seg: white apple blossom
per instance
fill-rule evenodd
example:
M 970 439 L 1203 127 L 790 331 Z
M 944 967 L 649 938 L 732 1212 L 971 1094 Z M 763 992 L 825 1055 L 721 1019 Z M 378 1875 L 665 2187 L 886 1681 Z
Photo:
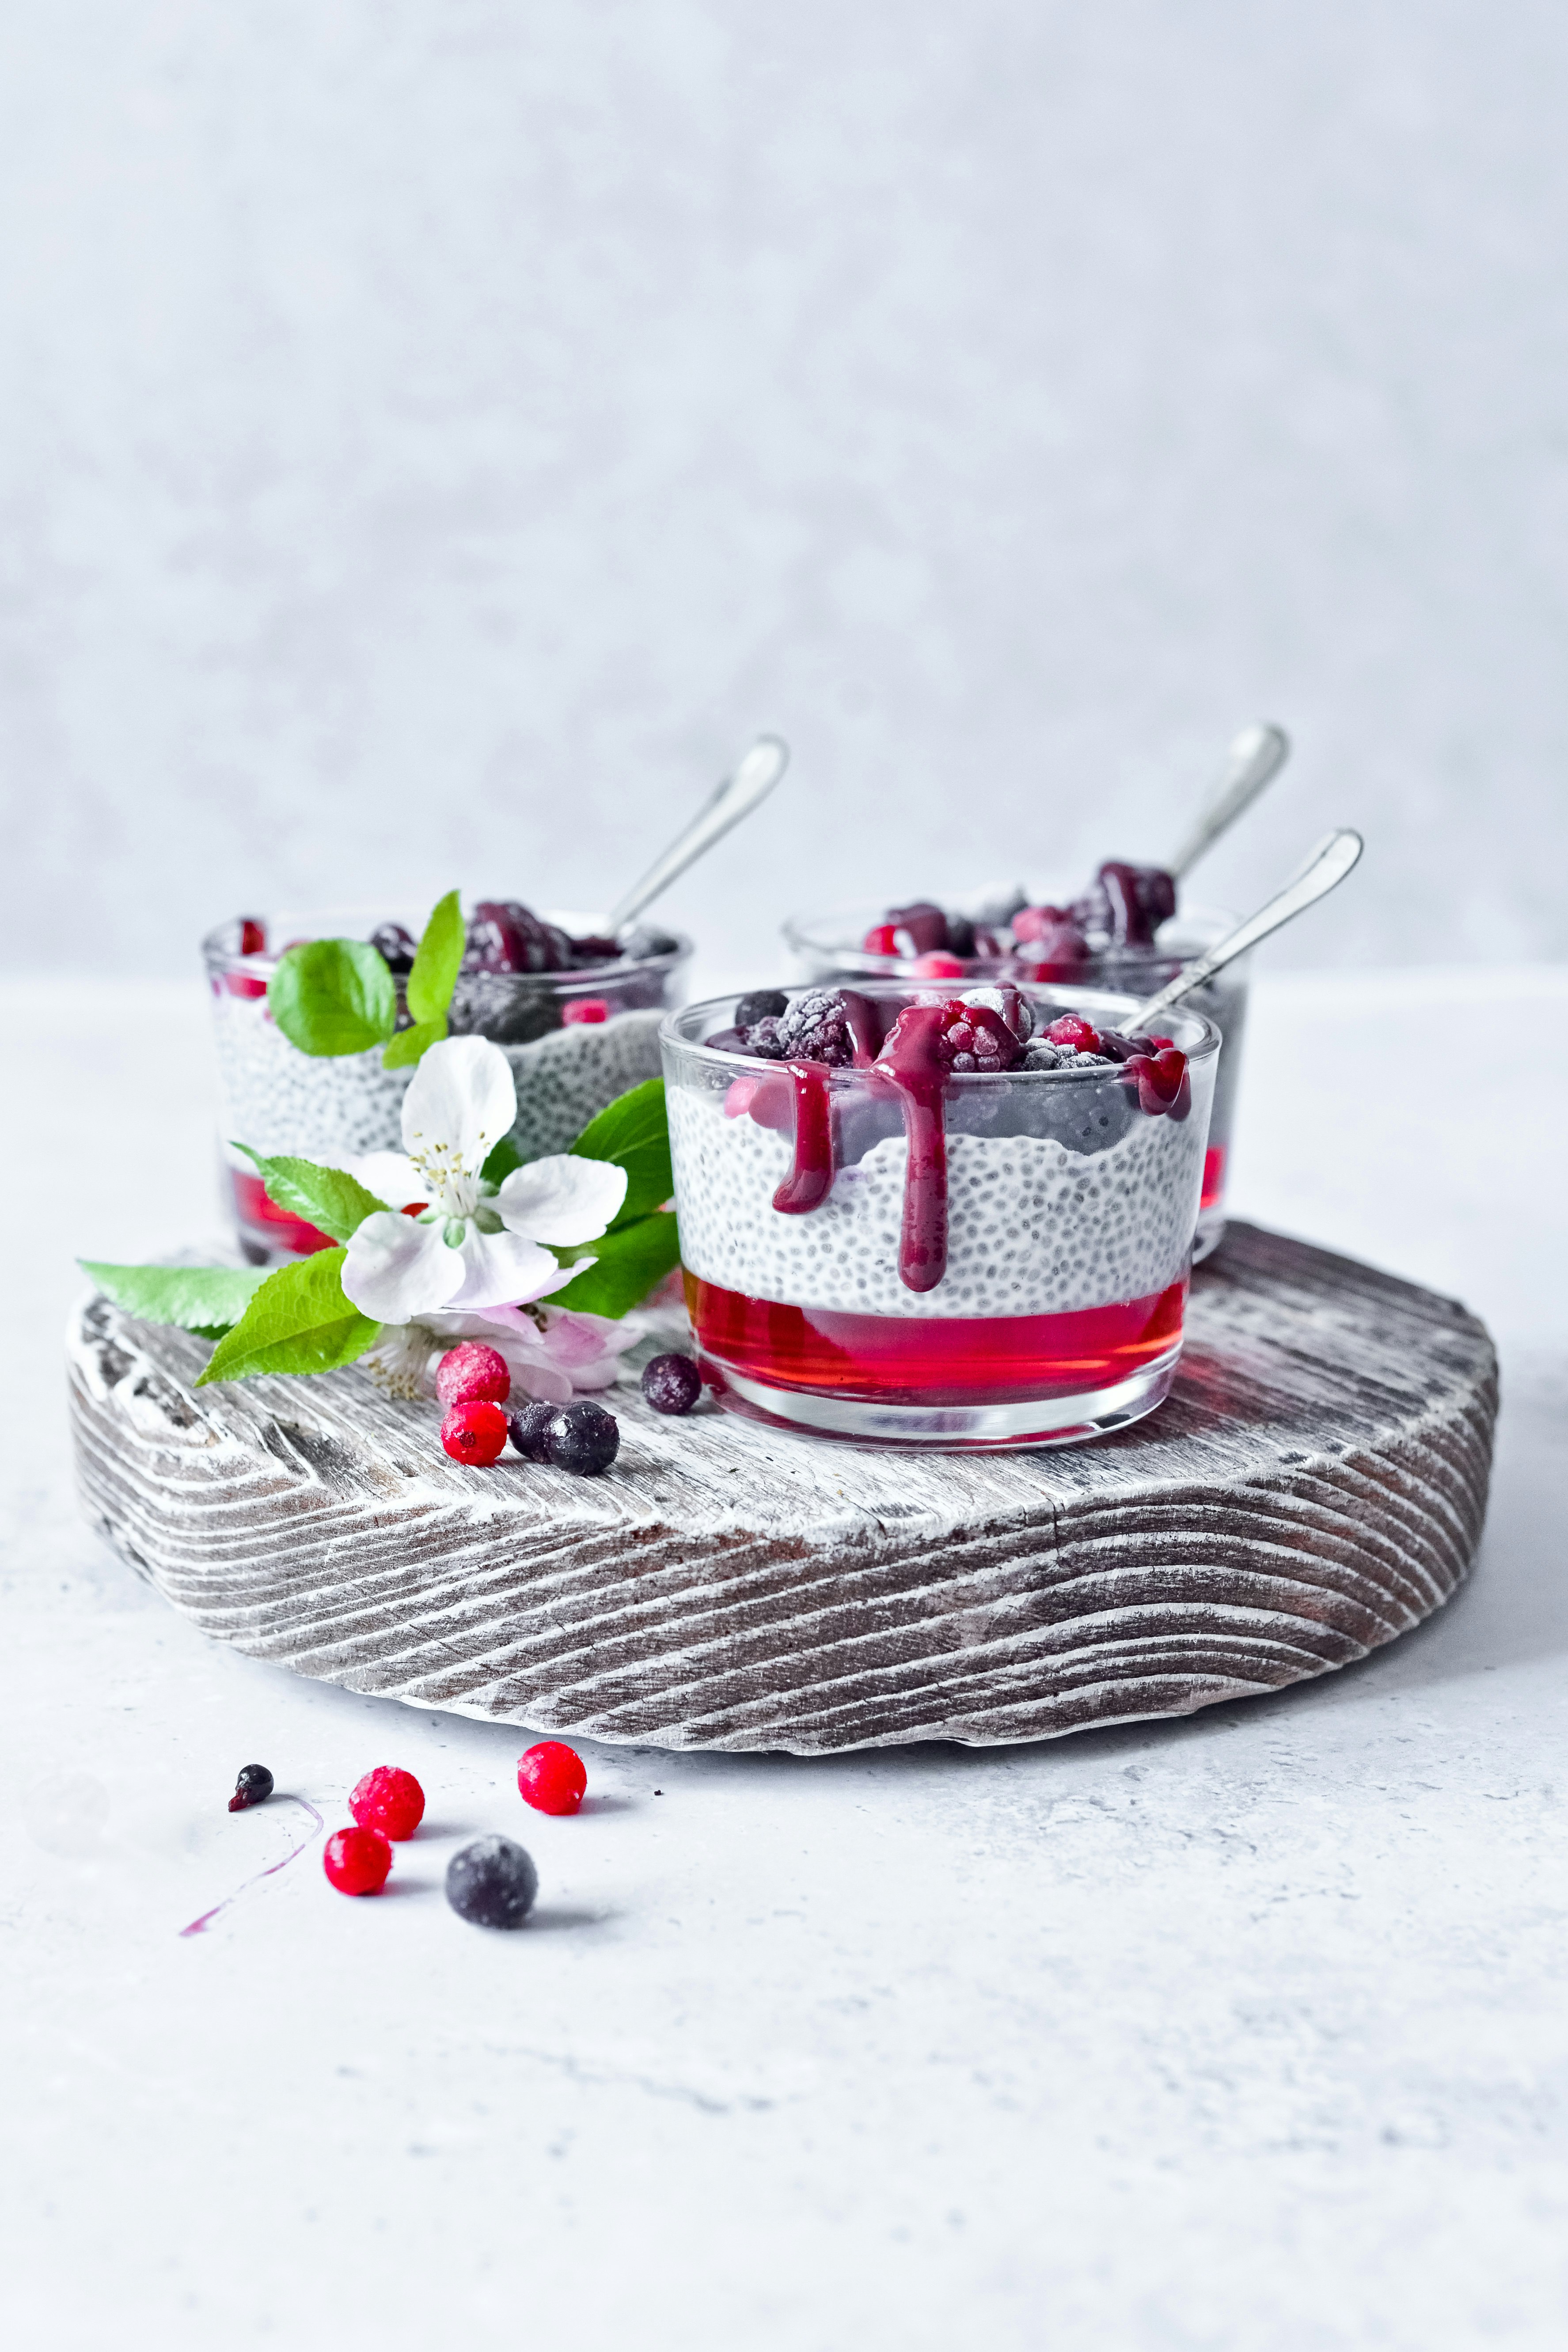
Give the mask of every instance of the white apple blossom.
M 552 1155 L 514 1171 L 498 1188 L 482 1179 L 483 1163 L 515 1122 L 516 1097 L 511 1067 L 497 1045 L 466 1035 L 427 1048 L 405 1097 L 401 1118 L 405 1154 L 379 1153 L 353 1161 L 353 1172 L 392 1207 L 365 1218 L 348 1242 L 341 1279 L 345 1295 L 361 1312 L 388 1325 L 405 1326 L 430 1317 L 479 1316 L 527 1305 L 568 1284 L 592 1259 L 563 1268 L 544 1244 L 578 1246 L 601 1235 L 620 1209 L 626 1189 L 626 1171 L 613 1163 L 569 1155 Z

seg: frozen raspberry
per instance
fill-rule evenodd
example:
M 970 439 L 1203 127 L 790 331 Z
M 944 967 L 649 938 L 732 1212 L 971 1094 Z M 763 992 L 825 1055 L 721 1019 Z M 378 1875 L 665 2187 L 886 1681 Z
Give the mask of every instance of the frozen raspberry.
M 497 1402 L 481 1401 L 456 1405 L 447 1413 L 441 1429 L 441 1445 L 451 1459 L 476 1466 L 489 1466 L 500 1457 L 509 1436 L 509 1419 Z
M 847 1001 L 842 992 L 814 988 L 795 998 L 778 1019 L 774 1041 L 778 1049 L 772 1058 L 816 1061 L 839 1067 L 853 1063 L 854 1043 Z M 763 1051 L 753 1030 L 752 1052 Z
M 1079 1016 L 1068 1013 L 1058 1017 L 1047 1027 L 1044 1035 L 1051 1043 L 1080 1052 L 1098 1053 L 1100 1049 L 1100 1037 L 1092 1025 Z
M 1033 1034 L 1035 1018 L 1032 1007 L 1017 988 L 1009 982 L 964 991 L 961 1001 L 965 1004 L 986 1008 L 999 1015 L 1020 1044 L 1026 1044 Z
M 436 1374 L 436 1391 L 440 1403 L 449 1408 L 458 1404 L 481 1402 L 504 1402 L 510 1392 L 510 1375 L 505 1360 L 497 1349 L 482 1343 L 468 1341 L 453 1348 L 443 1356 Z
M 519 1759 L 517 1786 L 525 1802 L 549 1815 L 564 1816 L 577 1813 L 586 1788 L 587 1772 L 579 1756 L 570 1747 L 559 1742 L 544 1742 L 532 1747 Z
M 641 1380 L 642 1394 L 654 1410 L 665 1415 L 684 1415 L 691 1411 L 701 1393 L 701 1376 L 692 1358 L 674 1351 L 653 1358 L 645 1369 Z
M 613 1464 L 619 1450 L 620 1435 L 618 1423 L 613 1415 L 593 1402 L 583 1398 L 553 1412 L 545 1432 L 547 1459 L 557 1467 L 585 1475 L 598 1475 Z
M 740 998 L 736 1003 L 733 1015 L 734 1027 L 742 1032 L 749 1031 L 766 1019 L 775 1019 L 786 1011 L 789 999 L 784 991 L 773 989 L 763 989 L 751 992 Z
M 563 1026 L 602 1024 L 610 1018 L 610 1006 L 605 999 L 595 997 L 569 1000 L 562 1008 Z
M 361 1895 L 379 1892 L 387 1878 L 393 1861 L 392 1847 L 387 1838 L 377 1829 L 355 1826 L 338 1830 L 327 1839 L 323 1852 L 323 1868 L 331 1886 L 347 1895 Z
M 227 1811 L 236 1812 L 251 1808 L 267 1801 L 274 1791 L 274 1777 L 268 1769 L 258 1764 L 249 1764 L 240 1769 Z
M 1020 1057 L 1021 1042 L 999 1013 L 991 1007 L 960 999 L 951 1001 L 942 1008 L 943 1019 L 936 1042 L 937 1057 L 958 1074 L 979 1073 L 994 1074 L 1012 1067 Z
M 388 1840 L 402 1842 L 413 1837 L 425 1812 L 426 1800 L 422 1787 L 414 1775 L 399 1768 L 380 1765 L 363 1776 L 350 1794 L 349 1809 L 360 1829 L 377 1831 Z
M 885 923 L 874 927 L 865 934 L 862 943 L 862 953 L 896 959 L 900 952 L 897 925 Z
M 527 1459 L 542 1462 L 547 1459 L 547 1435 L 549 1425 L 559 1408 L 555 1403 L 545 1402 L 531 1402 L 508 1415 L 510 1441 L 516 1450 Z
M 537 1870 L 526 1851 L 507 1838 L 491 1834 L 470 1843 L 453 1856 L 447 1871 L 446 1892 L 450 1906 L 468 1923 L 506 1929 L 521 1928 L 535 1900 L 538 1887 Z
M 921 955 L 948 949 L 950 943 L 949 920 L 943 909 L 933 902 L 920 901 L 905 907 L 889 908 L 886 919 L 889 924 L 908 933 L 916 955 Z

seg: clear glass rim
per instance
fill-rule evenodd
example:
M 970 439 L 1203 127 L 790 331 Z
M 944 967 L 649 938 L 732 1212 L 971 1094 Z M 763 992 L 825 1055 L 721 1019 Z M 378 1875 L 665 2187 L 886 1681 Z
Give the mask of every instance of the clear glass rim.
M 810 914 L 798 912 L 786 917 L 780 930 L 790 951 L 834 958 L 844 971 L 863 971 L 868 975 L 922 977 L 913 969 L 916 959 L 876 957 L 859 944 L 879 916 L 869 902 L 858 901 Z M 1241 918 L 1220 909 L 1194 906 L 1179 910 L 1161 929 L 1191 935 L 1193 948 L 1207 948 L 1237 927 Z M 1172 940 L 1171 944 L 1130 945 L 1094 951 L 1089 961 L 1094 966 L 1179 962 L 1191 950 Z M 1020 952 L 1012 949 L 1002 958 L 980 957 L 958 960 L 976 974 L 995 971 Z M 954 911 L 963 911 L 961 903 L 955 901 Z
M 710 1046 L 682 1030 L 685 1023 L 715 1029 L 724 1026 L 740 995 L 752 992 L 736 991 L 668 1012 L 660 1024 L 660 1043 L 707 1068 L 759 1075 L 778 1074 L 785 1066 L 777 1061 Z M 1071 1069 L 952 1073 L 948 1083 L 963 1089 L 989 1087 L 1005 1078 L 1009 1085 L 1098 1084 L 1117 1076 L 1121 1065 L 1096 1065 Z M 1137 1012 L 1141 999 L 1125 993 L 1046 983 L 1023 983 L 1018 992 L 1031 1002 L 1047 1002 L 1063 1012 Z M 1169 1019 L 1194 1026 L 1200 1033 L 1194 1042 L 1180 1046 L 1190 1062 L 1201 1062 L 1218 1053 L 1222 1035 L 1215 1024 L 1188 1003 L 1172 1008 Z M 910 996 L 910 982 L 879 975 L 856 991 L 870 996 Z M 841 1086 L 865 1080 L 878 1065 L 826 1066 L 829 1080 Z M 921 984 L 917 978 L 913 992 L 943 1002 L 929 981 Z M 808 982 L 781 992 L 794 997 L 807 992 Z
M 239 970 L 260 978 L 276 971 L 282 950 L 268 949 L 247 954 L 226 942 L 246 920 L 259 920 L 267 927 L 268 939 L 287 931 L 289 939 L 350 937 L 364 940 L 382 923 L 404 919 L 399 913 L 341 906 L 304 911 L 285 910 L 279 915 L 233 916 L 206 932 L 199 945 L 208 973 Z M 621 956 L 613 961 L 553 971 L 501 973 L 493 976 L 539 987 L 574 991 L 628 976 L 671 971 L 691 956 L 694 945 L 689 937 L 672 930 L 664 934 L 676 943 L 671 948 L 644 956 Z M 595 936 L 593 926 L 607 919 L 580 909 L 535 908 L 541 919 L 582 936 Z M 407 927 L 416 933 L 420 917 Z

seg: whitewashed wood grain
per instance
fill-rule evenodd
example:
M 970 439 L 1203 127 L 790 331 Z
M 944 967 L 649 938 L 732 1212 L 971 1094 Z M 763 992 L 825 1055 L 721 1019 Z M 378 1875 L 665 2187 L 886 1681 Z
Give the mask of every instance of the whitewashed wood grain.
M 630 1391 L 615 1392 L 624 1444 L 612 1472 L 587 1481 L 509 1455 L 489 1472 L 450 1464 L 437 1446 L 438 1409 L 389 1402 L 360 1372 L 192 1389 L 206 1344 L 87 1301 L 68 1340 L 73 1414 L 84 1503 L 109 1539 L 184 1615 L 248 1653 L 359 1690 L 552 1731 L 678 1748 L 822 1751 L 937 1738 L 984 1744 L 1028 1739 L 1263 1693 L 1357 1659 L 1419 1622 L 1452 1593 L 1473 1562 L 1484 1517 L 1497 1396 L 1494 1356 L 1485 1328 L 1454 1302 L 1291 1240 L 1233 1223 L 1221 1253 L 1195 1276 L 1187 1349 L 1173 1396 L 1150 1421 L 1086 1448 L 1026 1454 L 906 1454 L 785 1436 L 715 1412 L 661 1421 Z

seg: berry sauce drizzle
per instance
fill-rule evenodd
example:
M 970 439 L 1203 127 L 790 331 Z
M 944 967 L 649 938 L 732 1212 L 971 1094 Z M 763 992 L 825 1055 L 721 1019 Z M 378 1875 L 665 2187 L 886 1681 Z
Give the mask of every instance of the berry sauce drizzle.
M 233 1893 L 178 1931 L 182 1938 L 202 1935 L 242 1895 L 263 1879 L 279 1872 L 299 1857 L 324 1829 L 324 1819 L 310 1801 L 297 1795 L 282 1799 L 300 1805 L 315 1824 L 314 1830 L 279 1861 L 245 1881 Z
M 905 1127 L 908 1153 L 900 1244 L 899 1275 L 904 1286 L 920 1294 L 934 1289 L 946 1269 L 948 1201 L 944 1108 L 946 1070 L 936 1050 L 948 1016 L 943 1005 L 907 1006 L 900 1014 L 879 1065 L 899 1092 Z
M 828 1074 L 825 1065 L 793 1061 L 785 1066 L 794 1091 L 794 1163 L 790 1173 L 776 1189 L 772 1202 L 776 1212 L 799 1214 L 817 1207 L 829 1192 L 836 1174 Z

